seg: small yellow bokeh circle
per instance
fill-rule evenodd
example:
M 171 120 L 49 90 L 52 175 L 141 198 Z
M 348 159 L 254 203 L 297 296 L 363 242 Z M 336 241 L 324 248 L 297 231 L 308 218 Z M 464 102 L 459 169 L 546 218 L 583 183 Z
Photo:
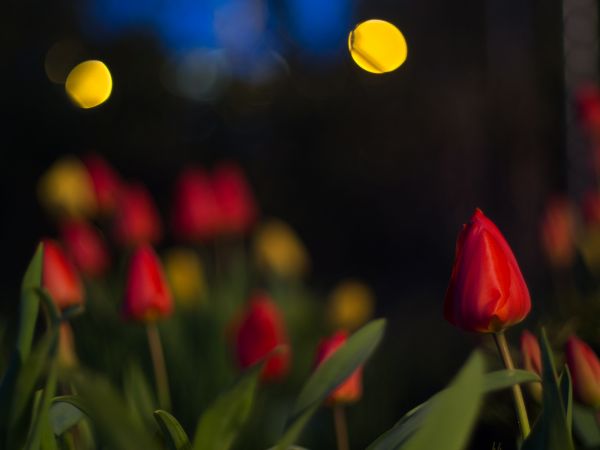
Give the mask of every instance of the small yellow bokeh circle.
M 66 92 L 76 105 L 84 109 L 93 108 L 105 102 L 110 96 L 112 89 L 112 78 L 109 70 L 103 62 L 96 60 L 89 60 L 79 64 L 72 69 L 67 78 L 65 86 Z
M 390 23 L 386 21 L 377 19 L 372 19 L 361 23 L 354 28 L 350 33 L 348 39 L 348 46 L 352 57 L 358 66 L 369 72 L 379 74 L 394 71 L 406 61 L 408 51 L 406 41 L 400 30 Z

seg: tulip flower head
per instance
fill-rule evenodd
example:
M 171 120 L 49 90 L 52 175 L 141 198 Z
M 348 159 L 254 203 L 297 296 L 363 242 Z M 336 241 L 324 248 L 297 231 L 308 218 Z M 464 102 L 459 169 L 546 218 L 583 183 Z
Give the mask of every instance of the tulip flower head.
M 176 301 L 177 301 L 183 306 L 192 306 L 200 300 L 206 289 L 206 283 L 203 264 L 196 252 L 190 249 L 182 248 L 174 248 L 169 250 L 165 256 L 165 270 Z
M 115 239 L 122 245 L 128 247 L 134 247 L 141 244 L 154 243 L 160 239 L 162 234 L 162 227 L 158 211 L 149 193 L 143 185 L 139 184 L 124 186 L 121 190 L 114 220 L 114 231 Z
M 576 93 L 576 105 L 582 122 L 587 131 L 592 137 L 600 135 L 600 91 L 597 86 L 590 84 L 580 87 Z
M 291 355 L 283 317 L 274 302 L 265 294 L 257 294 L 251 299 L 248 307 L 244 314 L 239 320 L 235 341 L 237 361 L 241 368 L 246 368 L 258 362 L 272 352 L 265 364 L 260 378 L 264 381 L 273 381 L 278 380 L 285 376 L 289 369 Z M 279 351 L 273 352 L 277 347 L 281 347 Z
M 109 256 L 105 241 L 99 231 L 91 224 L 83 220 L 69 220 L 62 224 L 61 229 L 62 241 L 66 248 L 67 252 L 80 272 L 91 277 L 101 276 L 109 266 Z
M 344 404 L 353 403 L 359 400 L 362 395 L 362 374 L 363 368 L 361 365 L 329 395 L 327 402 L 331 404 Z M 347 341 L 348 335 L 347 331 L 338 331 L 328 338 L 321 340 L 317 352 L 316 363 L 317 367 L 329 358 Z
M 375 296 L 371 289 L 361 281 L 349 279 L 341 282 L 334 288 L 329 298 L 328 311 L 329 320 L 335 328 L 353 331 L 363 325 L 372 317 L 375 303 Z
M 73 265 L 58 243 L 55 240 L 46 239 L 42 240 L 43 246 L 42 287 L 47 290 L 58 309 L 62 310 L 74 306 L 82 305 L 84 300 L 84 293 L 81 281 Z
M 522 366 L 524 369 L 535 373 L 540 376 L 542 375 L 542 369 L 541 350 L 538 340 L 534 334 L 527 330 L 525 330 L 521 335 L 520 345 L 521 343 Z M 542 387 L 540 383 L 535 382 L 527 384 L 530 394 L 538 401 L 540 401 L 542 397 Z
M 581 403 L 597 409 L 600 408 L 600 362 L 595 352 L 584 342 L 575 336 L 571 336 L 568 340 L 566 346 L 566 360 L 573 379 L 573 390 L 576 397 Z
M 83 161 L 93 185 L 97 205 L 100 212 L 106 214 L 111 213 L 116 207 L 121 184 L 120 178 L 116 171 L 100 156 L 96 154 L 90 154 Z
M 173 222 L 173 228 L 176 235 L 182 240 L 194 242 L 201 242 L 216 237 L 220 221 L 220 214 L 213 191 L 210 178 L 202 168 L 189 168 L 181 174 L 176 184 L 174 201 Z
M 171 293 L 164 274 L 161 263 L 153 249 L 148 245 L 143 245 L 135 250 L 131 258 L 126 285 L 123 309 L 124 316 L 135 321 L 150 322 L 169 316 L 173 310 Z
M 213 189 L 221 216 L 221 229 L 223 233 L 237 235 L 246 233 L 251 228 L 255 221 L 257 216 L 257 207 L 252 192 L 240 167 L 232 163 L 226 163 L 219 166 L 214 170 L 212 180 Z
M 517 262 L 507 242 L 496 226 L 485 216 L 481 210 L 477 209 L 468 224 L 464 225 L 457 241 L 455 259 L 449 284 L 446 294 L 444 308 L 444 315 L 449 322 L 467 331 L 478 332 L 498 332 L 523 320 L 530 311 L 531 304 L 529 292 Z
M 563 197 L 554 197 L 549 202 L 546 208 L 541 224 L 541 232 L 542 246 L 550 263 L 557 268 L 565 268 L 570 266 L 573 262 L 575 255 L 575 234 L 576 222 L 574 210 L 567 198 Z

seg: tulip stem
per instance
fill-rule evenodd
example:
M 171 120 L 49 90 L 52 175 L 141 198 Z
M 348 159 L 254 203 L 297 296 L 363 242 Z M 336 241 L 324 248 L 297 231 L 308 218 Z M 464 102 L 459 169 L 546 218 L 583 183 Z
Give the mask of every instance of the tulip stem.
M 149 347 L 153 364 L 155 378 L 158 397 L 160 407 L 165 410 L 171 410 L 171 404 L 168 379 L 163 349 L 159 332 L 157 325 L 153 322 L 149 322 L 146 326 L 147 335 Z
M 338 450 L 349 450 L 349 442 L 348 435 L 346 418 L 344 408 L 342 405 L 337 404 L 333 406 L 333 411 L 335 430 L 336 434 L 337 446 Z
M 517 419 L 523 439 L 524 439 L 530 434 L 530 425 L 525 404 L 524 399 L 520 385 L 516 384 L 512 388 Z M 504 331 L 501 331 L 493 334 L 495 342 L 505 367 L 508 370 L 514 370 L 515 368 L 510 352 Z

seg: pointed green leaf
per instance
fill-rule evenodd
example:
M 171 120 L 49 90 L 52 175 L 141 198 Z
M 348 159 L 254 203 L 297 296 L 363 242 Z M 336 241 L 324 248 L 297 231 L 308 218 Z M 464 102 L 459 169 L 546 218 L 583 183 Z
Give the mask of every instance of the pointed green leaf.
M 125 373 L 124 380 L 124 392 L 126 401 L 132 415 L 142 424 L 147 424 L 154 421 L 152 414 L 157 407 L 157 403 L 155 399 L 146 377 L 138 364 L 131 363 Z
M 22 281 L 19 323 L 19 330 L 17 340 L 17 351 L 22 362 L 28 357 L 32 345 L 39 308 L 39 300 L 36 290 L 41 287 L 42 279 L 43 255 L 43 244 L 40 243 L 26 271 Z
M 56 400 L 61 397 L 55 397 L 49 411 L 50 421 L 53 432 L 58 437 L 80 422 L 85 417 L 85 413 L 83 411 L 67 401 L 58 401 Z
M 262 362 L 249 370 L 231 390 L 221 395 L 201 416 L 198 423 L 193 443 L 194 450 L 225 450 L 229 449 L 249 417 L 252 408 L 260 374 L 263 367 Z
M 579 404 L 575 403 L 573 407 L 573 428 L 578 440 L 582 444 L 584 448 L 595 448 L 600 447 L 600 426 L 597 419 L 596 413 L 593 409 L 585 407 Z
M 48 411 L 56 390 L 57 381 L 58 363 L 55 357 L 53 359 L 41 398 L 39 404 L 39 408 L 34 412 L 32 420 L 32 425 L 27 437 L 27 439 L 24 450 L 38 450 L 40 447 L 42 438 L 49 421 Z
M 536 422 L 530 435 L 523 443 L 521 450 L 573 450 L 574 447 L 567 419 L 565 404 L 562 399 L 561 388 L 558 383 L 552 351 L 547 339 L 546 332 L 542 330 L 540 342 L 542 353 L 542 362 L 543 410 Z
M 353 334 L 333 355 L 318 366 L 304 386 L 296 402 L 291 417 L 297 417 L 314 404 L 320 404 L 330 392 L 349 376 L 371 356 L 379 344 L 383 336 L 386 323 L 385 318 L 372 321 Z
M 532 382 L 540 382 L 541 380 L 537 374 L 529 371 L 516 369 L 518 370 L 499 370 L 485 374 L 483 383 L 482 392 L 487 393 L 508 388 L 514 385 Z
M 297 440 L 301 434 L 304 428 L 320 406 L 321 405 L 317 403 L 310 407 L 293 422 L 286 430 L 283 436 L 273 450 L 289 450 Z
M 565 365 L 562 373 L 559 379 L 559 384 L 564 407 L 565 407 L 565 413 L 569 435 L 572 435 L 573 409 L 572 379 L 567 365 Z
M 178 421 L 169 413 L 163 410 L 158 410 L 154 412 L 154 416 L 162 432 L 164 438 L 169 450 L 191 450 L 191 445 L 187 435 Z

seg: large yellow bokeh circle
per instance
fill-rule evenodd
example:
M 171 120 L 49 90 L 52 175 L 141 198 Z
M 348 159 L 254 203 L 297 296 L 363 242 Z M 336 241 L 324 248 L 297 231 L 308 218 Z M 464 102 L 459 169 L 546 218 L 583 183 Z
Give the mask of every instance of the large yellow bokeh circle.
M 87 109 L 95 107 L 106 101 L 110 96 L 112 89 L 112 78 L 109 70 L 103 62 L 96 60 L 89 60 L 79 64 L 72 69 L 67 78 L 65 86 L 66 92 L 76 105 L 82 108 Z
M 350 33 L 348 39 L 348 46 L 352 57 L 358 66 L 369 72 L 379 74 L 393 71 L 405 62 L 408 50 L 406 41 L 400 30 L 390 23 L 379 19 L 372 19 L 361 23 L 354 28 Z

